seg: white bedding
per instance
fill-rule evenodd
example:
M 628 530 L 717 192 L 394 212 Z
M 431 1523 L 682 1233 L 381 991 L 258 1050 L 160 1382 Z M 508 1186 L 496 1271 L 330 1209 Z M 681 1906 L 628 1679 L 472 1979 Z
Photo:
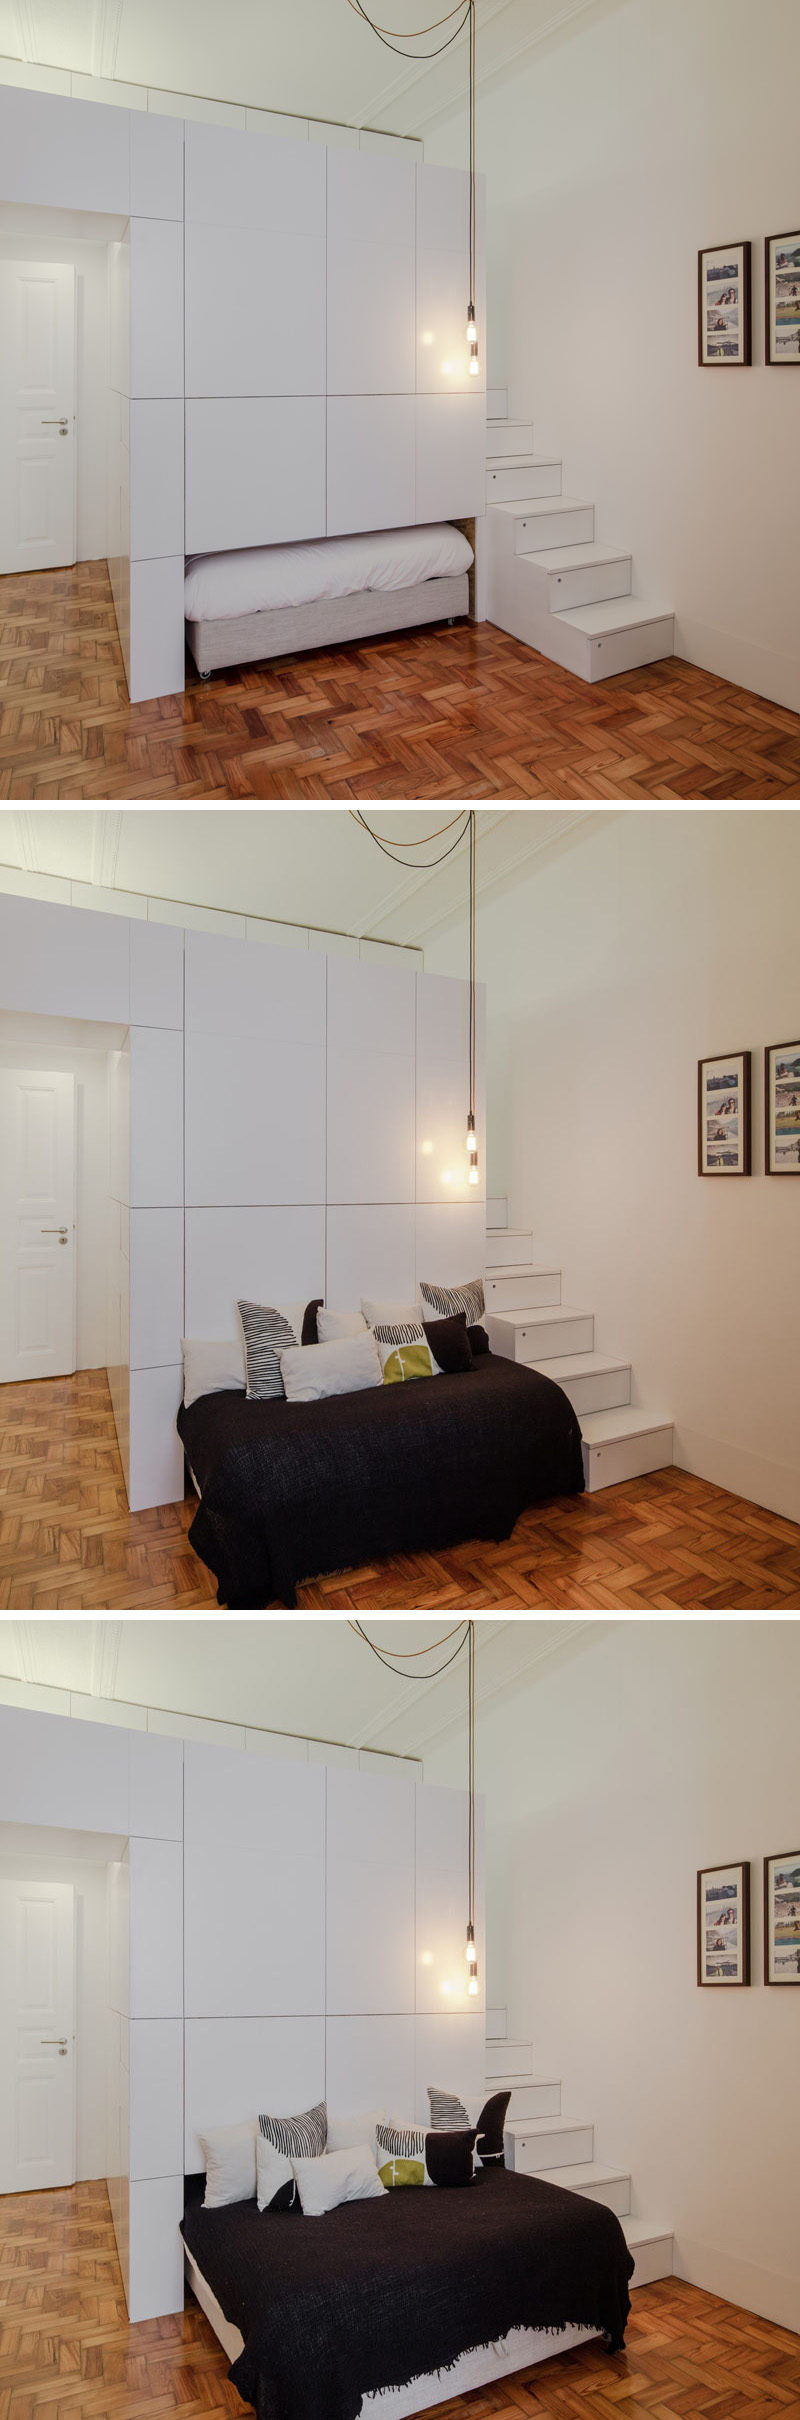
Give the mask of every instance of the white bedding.
M 395 590 L 410 587 L 431 578 L 453 576 L 469 569 L 474 553 L 465 536 L 450 524 L 438 524 L 197 556 L 187 560 L 185 582 L 185 616 L 193 621 L 233 618 L 262 610 L 290 607 L 358 593 L 366 589 Z

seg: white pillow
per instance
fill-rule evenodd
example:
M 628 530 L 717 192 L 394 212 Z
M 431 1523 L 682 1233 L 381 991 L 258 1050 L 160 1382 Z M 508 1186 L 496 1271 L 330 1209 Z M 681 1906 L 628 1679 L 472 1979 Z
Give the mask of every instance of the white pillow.
M 236 1338 L 217 1340 L 196 1340 L 185 1338 L 181 1339 L 184 1371 L 184 1402 L 186 1409 L 202 1395 L 235 1389 L 243 1391 L 246 1383 L 243 1343 L 241 1335 Z
M 385 2109 L 380 2109 L 360 2113 L 348 2118 L 328 2119 L 327 2147 L 330 2152 L 368 2145 L 374 2156 L 376 2151 L 375 2127 L 385 2119 Z
M 376 1324 L 403 1325 L 420 1321 L 422 1317 L 422 1309 L 419 1300 L 411 1304 L 377 1302 L 361 1298 L 361 1310 L 369 1326 L 373 1328 Z
M 321 2215 L 349 2201 L 383 2197 L 384 2187 L 379 2176 L 373 2154 L 366 2142 L 358 2146 L 345 2148 L 314 2158 L 298 2158 L 292 2163 L 304 2216 Z
M 256 2137 L 257 2204 L 260 2213 L 268 2208 L 283 2209 L 294 2207 L 297 2197 L 297 2190 L 293 2167 L 289 2158 L 275 2147 L 259 2130 Z
M 280 1374 L 287 1399 L 294 1403 L 309 1402 L 382 1385 L 383 1377 L 379 1355 L 373 1335 L 366 1329 L 362 1335 L 310 1347 L 286 1348 L 279 1353 Z
M 216 2208 L 252 2198 L 256 2192 L 256 2129 L 255 2120 L 231 2127 L 215 2129 L 199 2136 L 206 2166 L 206 2186 L 203 2208 Z
M 338 1312 L 323 1306 L 317 1310 L 317 1340 L 321 1344 L 362 1334 L 367 1324 L 361 1312 Z

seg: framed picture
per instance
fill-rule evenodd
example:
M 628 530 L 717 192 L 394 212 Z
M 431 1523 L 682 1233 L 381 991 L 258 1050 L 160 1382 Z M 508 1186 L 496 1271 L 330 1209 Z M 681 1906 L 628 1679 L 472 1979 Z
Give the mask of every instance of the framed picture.
M 699 1061 L 698 1066 L 698 1171 L 701 1176 L 749 1176 L 751 1167 L 750 1116 L 750 1078 L 751 1056 L 750 1052 L 737 1052 Z
M 764 1979 L 767 1984 L 800 1984 L 800 1848 L 795 1852 L 769 1857 L 764 1860 Z
M 700 366 L 749 366 L 752 358 L 751 322 L 751 246 L 749 242 L 738 242 L 699 252 L 698 281 L 699 345 L 698 356 Z
M 750 1985 L 750 1863 L 738 1863 L 729 1866 L 699 1870 L 697 1879 L 697 1985 L 720 1988 Z
M 765 1052 L 765 1165 L 767 1174 L 800 1174 L 800 1041 L 778 1045 L 768 1046 Z
M 765 249 L 766 342 L 766 361 L 772 365 L 800 364 L 800 231 L 785 235 L 767 237 Z

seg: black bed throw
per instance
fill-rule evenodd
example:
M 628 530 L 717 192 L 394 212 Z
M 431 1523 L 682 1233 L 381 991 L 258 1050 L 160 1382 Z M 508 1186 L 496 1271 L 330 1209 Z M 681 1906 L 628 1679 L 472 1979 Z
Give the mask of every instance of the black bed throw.
M 531 1369 L 488 1353 L 466 1371 L 305 1404 L 251 1400 L 234 1391 L 205 1396 L 178 1413 L 178 1427 L 202 1500 L 189 1533 L 193 1548 L 217 1577 L 219 1602 L 232 1610 L 256 1610 L 278 1602 L 293 1608 L 299 1581 L 402 1553 L 443 1549 L 470 1538 L 501 1539 L 509 1536 L 521 1513 L 531 1502 L 584 1488 L 581 1440 L 578 1418 L 560 1387 Z
M 262 2420 L 357 2420 L 363 2395 L 448 2368 L 467 2350 L 487 2345 L 518 2325 L 553 2331 L 580 2324 L 605 2335 L 612 2350 L 622 2346 L 629 2307 L 628 2282 L 634 2268 L 618 2217 L 602 2205 L 535 2179 L 493 2170 L 479 2172 L 472 2189 L 445 2192 L 430 2188 L 392 2190 L 382 2202 L 350 2203 L 320 2218 L 258 2211 L 255 2201 L 208 2213 L 195 2204 L 184 2219 L 183 2236 L 229 2321 L 241 2330 L 245 2347 L 229 2372 L 234 2385 Z

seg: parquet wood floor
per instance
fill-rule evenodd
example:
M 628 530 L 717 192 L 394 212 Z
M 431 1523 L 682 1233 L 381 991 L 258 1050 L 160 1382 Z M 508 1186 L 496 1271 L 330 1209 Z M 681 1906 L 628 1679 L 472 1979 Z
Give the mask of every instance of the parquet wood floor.
M 214 674 L 206 684 L 187 666 L 187 694 L 129 705 L 106 565 L 95 561 L 70 569 L 0 578 L 0 799 L 365 799 L 467 798 L 791 799 L 800 797 L 800 717 L 675 658 L 589 686 L 489 624 L 435 628 Z
M 227 2376 L 228 2360 L 192 2295 L 183 2314 L 132 2325 L 128 2322 L 105 2184 L 98 2182 L 63 2190 L 0 2199 L 0 2414 L 3 2420 L 165 2420 L 178 2411 L 184 2420 L 249 2413 Z M 634 2292 L 625 2350 L 611 2357 L 600 2342 L 574 2350 L 436 2407 L 440 2420 L 540 2420 L 612 2420 L 621 2413 L 629 2420 L 788 2420 L 800 2410 L 800 2338 L 706 2292 L 670 2278 Z
M 558 1498 L 526 1510 L 506 1543 L 470 1541 L 443 1552 L 406 1555 L 306 1583 L 297 1596 L 301 1608 L 349 1611 L 392 1610 L 795 1610 L 800 1609 L 800 1527 L 675 1467 L 590 1496 Z M 187 1541 L 196 1499 L 133 1515 L 128 1510 L 107 1381 L 103 1370 L 0 1388 L 0 1610 L 180 1611 L 216 1605 L 215 1582 Z

